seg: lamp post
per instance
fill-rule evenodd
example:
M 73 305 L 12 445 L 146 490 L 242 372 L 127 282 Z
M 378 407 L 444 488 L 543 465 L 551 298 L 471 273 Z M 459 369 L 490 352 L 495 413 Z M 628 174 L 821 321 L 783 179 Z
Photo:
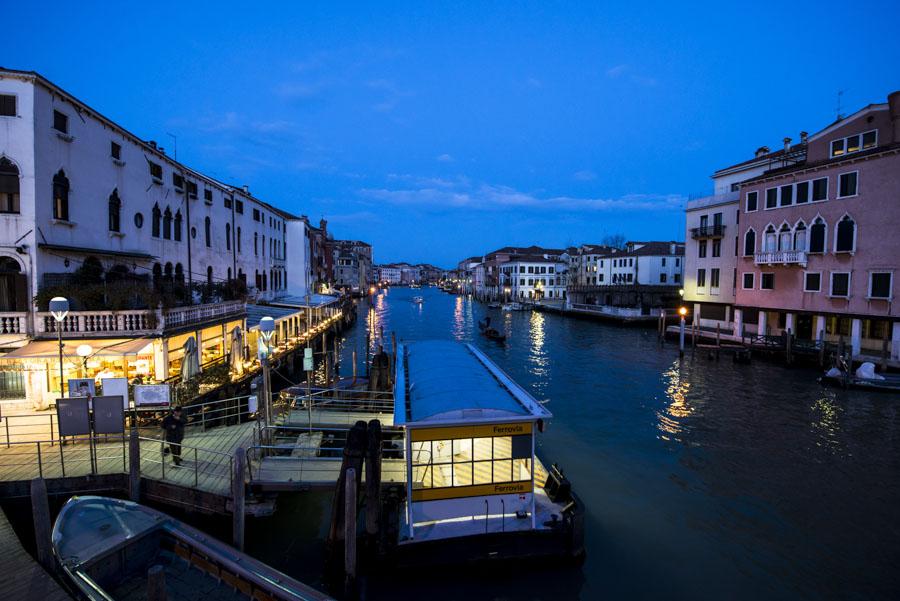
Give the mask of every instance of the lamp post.
M 265 345 L 265 352 L 261 357 L 261 365 L 263 369 L 263 392 L 264 414 L 267 427 L 272 425 L 271 389 L 269 355 L 271 350 L 270 342 L 274 332 L 275 326 L 274 319 L 270 317 L 263 317 L 259 323 L 259 329 L 260 335 Z
M 685 337 L 685 319 L 687 312 L 687 308 L 683 306 L 679 308 L 678 312 L 680 316 L 679 346 L 679 356 L 682 357 L 684 356 Z
M 62 327 L 63 321 L 69 313 L 69 303 L 67 299 L 63 297 L 55 297 L 50 300 L 49 307 L 50 311 L 56 322 L 57 326 L 59 349 L 59 364 L 60 386 L 60 398 L 64 393 L 63 356 Z
M 93 351 L 92 347 L 88 344 L 83 344 L 78 346 L 76 350 L 76 354 L 81 357 L 82 363 L 82 377 L 87 379 L 87 362 L 88 358 Z

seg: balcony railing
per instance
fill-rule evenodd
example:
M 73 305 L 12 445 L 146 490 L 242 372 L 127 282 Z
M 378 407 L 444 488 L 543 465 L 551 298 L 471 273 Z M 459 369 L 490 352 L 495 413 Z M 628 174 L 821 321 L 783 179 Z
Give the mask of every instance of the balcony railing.
M 806 266 L 807 262 L 807 255 L 805 251 L 789 250 L 782 251 L 762 252 L 755 254 L 755 264 L 759 265 L 796 264 Z
M 26 333 L 26 326 L 27 312 L 2 312 L 0 315 L 0 334 L 21 334 Z
M 118 336 L 128 337 L 161 335 L 165 331 L 224 318 L 242 315 L 245 311 L 245 304 L 240 301 L 227 302 L 174 308 L 165 311 L 159 310 L 93 311 L 71 311 L 62 322 L 62 332 L 69 337 Z M 35 336 L 39 338 L 55 337 L 57 330 L 57 323 L 50 313 L 40 312 L 35 314 Z M 0 330 L 4 322 L 0 313 Z
M 716 224 L 712 225 L 696 227 L 691 229 L 691 235 L 693 239 L 714 238 L 720 238 L 724 236 L 725 226 L 720 224 Z

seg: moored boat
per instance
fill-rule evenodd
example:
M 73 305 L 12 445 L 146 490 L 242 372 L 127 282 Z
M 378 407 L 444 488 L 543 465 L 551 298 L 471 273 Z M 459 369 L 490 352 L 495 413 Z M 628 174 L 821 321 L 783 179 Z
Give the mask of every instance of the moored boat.
M 861 365 L 854 373 L 850 373 L 844 364 L 832 368 L 818 380 L 823 383 L 846 388 L 900 393 L 900 375 L 890 374 L 877 374 L 874 370 L 874 364 L 867 362 Z
M 200 598 L 197 591 L 202 590 L 202 598 L 208 601 L 223 599 L 258 599 L 286 601 L 321 601 L 330 597 L 159 511 L 128 501 L 96 496 L 81 496 L 70 499 L 63 507 L 54 525 L 52 539 L 54 552 L 66 576 L 85 598 L 91 601 L 127 601 L 148 598 L 149 571 L 155 572 L 154 583 L 164 580 L 167 600 L 174 601 Z
M 423 304 L 425 299 L 421 296 L 416 295 L 418 296 L 411 297 L 413 298 L 411 299 L 414 304 Z
M 524 310 L 524 306 L 520 303 L 516 302 L 509 302 L 511 303 L 506 303 L 502 305 L 502 311 L 519 311 Z

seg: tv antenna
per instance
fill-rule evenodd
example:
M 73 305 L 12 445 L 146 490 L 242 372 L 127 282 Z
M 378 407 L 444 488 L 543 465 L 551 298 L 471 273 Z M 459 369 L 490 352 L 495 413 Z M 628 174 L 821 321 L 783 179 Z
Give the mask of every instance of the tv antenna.
M 836 120 L 838 121 L 842 120 L 845 116 L 842 112 L 842 99 L 843 95 L 846 90 L 838 90 L 837 94 L 836 115 Z

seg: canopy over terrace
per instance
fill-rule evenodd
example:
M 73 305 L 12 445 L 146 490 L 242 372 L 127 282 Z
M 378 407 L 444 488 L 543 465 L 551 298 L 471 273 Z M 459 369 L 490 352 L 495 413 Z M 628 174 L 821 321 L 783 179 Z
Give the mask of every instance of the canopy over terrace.
M 552 417 L 551 413 L 474 346 L 442 341 L 429 341 L 400 345 L 395 392 L 395 424 L 406 428 L 407 486 L 406 536 L 411 541 L 418 527 L 444 532 L 443 536 L 454 536 L 461 519 L 475 516 L 529 514 L 531 527 L 535 527 L 534 474 L 534 439 L 536 423 Z

